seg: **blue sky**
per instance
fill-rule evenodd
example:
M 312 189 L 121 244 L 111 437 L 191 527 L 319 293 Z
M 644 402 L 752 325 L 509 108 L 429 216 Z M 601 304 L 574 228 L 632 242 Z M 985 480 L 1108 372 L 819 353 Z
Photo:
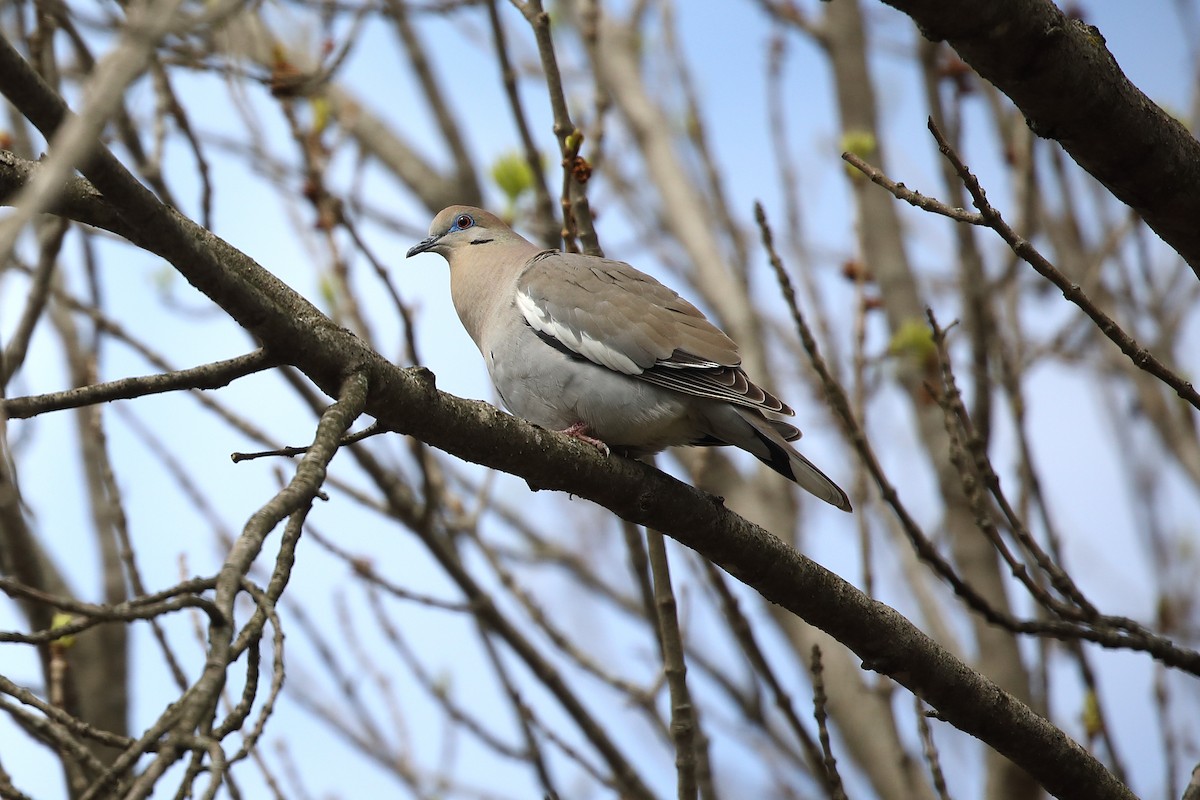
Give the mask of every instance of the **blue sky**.
M 1038 395 L 1057 399 L 1030 407 L 1038 459 L 1056 494 L 1076 500 L 1054 508 L 1068 537 L 1068 562 L 1112 612 L 1148 619 L 1152 598 L 1117 460 L 1110 444 L 1088 434 L 1109 424 L 1097 394 L 1082 373 L 1049 371 L 1037 378 Z M 706 120 L 736 213 L 747 221 L 756 198 L 778 209 L 779 188 L 771 174 L 759 77 L 766 61 L 767 24 L 752 7 L 680 3 L 676 9 L 687 54 L 710 115 Z M 109 311 L 183 367 L 244 352 L 251 346 L 245 335 L 154 258 L 122 245 L 102 246 Z M 854 247 L 829 74 L 815 49 L 793 39 L 787 81 L 814 265 L 834 293 L 841 291 L 831 276 Z M 224 554 L 207 522 L 112 409 L 105 416 L 142 570 L 158 586 L 217 569 Z M 370 201 L 412 224 L 412 231 L 371 234 L 403 294 L 416 308 L 423 361 L 438 375 L 438 388 L 467 397 L 494 399 L 477 352 L 459 326 L 449 302 L 445 265 L 433 255 L 405 262 L 402 250 L 421 236 L 429 215 L 390 180 L 367 173 Z M 69 414 L 9 424 L 33 521 L 83 597 L 95 598 L 99 590 L 80 478 L 62 453 L 72 451 L 76 434 Z M 201 490 L 219 501 L 219 515 L 234 533 L 277 486 L 279 463 L 230 464 L 229 452 L 259 448 L 204 414 L 190 396 L 171 396 L 126 403 L 194 471 Z M 215 230 L 320 305 L 319 234 L 293 222 L 273 187 L 214 149 Z M 1084 4 L 1128 76 L 1158 102 L 1173 109 L 1189 107 L 1192 69 L 1173 4 L 1109 1 Z M 906 57 L 913 38 L 896 13 L 877 4 L 866 7 L 879 36 L 874 63 L 893 176 L 914 188 L 938 186 L 919 88 Z M 455 29 L 438 20 L 423 26 L 479 164 L 485 165 L 517 143 L 489 61 L 479 20 Z M 456 594 L 411 536 L 335 494 L 313 510 L 311 523 L 351 551 L 372 553 L 380 570 L 412 589 L 454 599 Z M 343 79 L 377 112 L 392 120 L 427 153 L 443 153 L 387 31 L 371 24 L 356 45 Z M 473 627 L 457 615 L 408 607 L 398 610 L 408 641 L 420 643 L 433 671 L 446 677 L 461 702 L 507 714 L 480 657 Z M 315 777 L 313 796 L 387 796 L 396 786 L 380 769 L 353 757 L 335 737 L 316 732 L 310 717 L 291 701 L 283 703 L 272 728 L 289 741 L 295 761 L 354 765 Z M 1153 795 L 1162 766 L 1148 737 L 1148 658 L 1124 656 L 1101 660 L 1105 681 L 1147 701 L 1121 705 L 1116 727 L 1137 788 Z M 221 401 L 246 412 L 280 442 L 302 444 L 311 435 L 312 417 L 273 376 L 255 376 L 218 392 Z M 0 718 L 3 763 L 24 790 L 38 797 L 55 797 L 62 787 L 51 760 Z M 466 741 L 456 751 L 464 781 L 521 797 L 536 791 L 529 775 Z M 442 743 L 439 717 L 418 686 L 394 676 L 414 753 L 425 763 L 436 763 Z M 152 720 L 172 693 L 143 626 L 135 639 L 135 730 Z M 300 598 L 334 598 L 347 591 L 345 568 L 305 541 L 291 590 Z M 220 82 L 204 77 L 179 82 L 205 134 L 242 130 Z M 927 477 L 908 467 L 911 431 L 885 422 L 873 426 L 891 475 L 917 499 L 931 490 Z M 48 391 L 67 385 L 54 336 L 42 329 L 16 393 Z M 669 795 L 672 778 L 664 748 L 637 720 L 630 720 L 627 750 L 643 761 L 658 790 Z M 837 437 L 823 433 L 820 407 L 800 409 L 806 452 L 819 463 L 850 469 Z M 805 546 L 812 557 L 852 579 L 860 569 L 850 538 L 812 536 Z M 607 217 L 600 224 L 609 254 L 663 274 L 620 219 Z M 914 212 L 905 212 L 914 233 L 912 258 L 922 267 L 931 267 L 952 233 Z M 570 624 L 591 626 L 596 643 L 623 641 L 629 628 L 618 612 L 561 609 Z M 535 514 L 558 514 L 556 500 L 528 494 L 520 480 L 499 478 L 497 495 Z M 193 214 L 198 193 L 187 152 L 173 144 L 169 161 L 173 185 Z M 279 153 L 290 153 L 289 137 L 271 103 L 251 91 L 249 99 Z M 147 373 L 149 366 L 118 343 L 104 351 L 105 378 Z M 4 674 L 35 685 L 40 679 L 31 653 L 7 645 L 0 656 Z M 0 287 L 0 330 L 7 336 L 24 298 L 25 284 L 9 277 Z M 291 689 L 309 685 L 300 666 L 312 649 L 293 627 L 288 641 Z M 1074 733 L 1081 701 L 1064 679 L 1055 696 L 1059 723 Z M 386 356 L 399 357 L 398 326 L 382 307 L 371 316 Z M 525 93 L 543 148 L 553 150 L 545 101 L 532 85 Z M 570 510 L 583 519 L 562 535 L 587 537 L 606 529 L 598 511 L 576 502 Z M 999 159 L 983 137 L 971 140 L 970 161 L 984 175 Z M 1183 519 L 1196 518 L 1195 499 L 1177 490 L 1166 497 Z M 318 626 L 336 632 L 344 623 L 332 602 L 313 615 Z M 181 624 L 172 640 L 193 659 L 199 647 Z M 566 588 L 547 575 L 532 590 L 550 600 Z M 11 605 L 0 604 L 0 630 L 22 627 Z M 366 295 L 380 295 L 374 280 L 360 264 L 355 275 Z M 148 112 L 151 96 L 143 84 L 131 93 L 132 106 Z M 929 494 L 916 512 L 932 524 L 938 514 Z M 382 446 L 403 463 L 406 444 L 394 437 Z M 601 708 L 606 692 L 583 679 L 579 683 Z M 514 51 L 525 58 L 533 53 L 527 36 L 514 36 Z M 642 675 L 654 670 L 652 644 L 644 642 Z M 1002 207 L 1006 194 L 999 180 L 988 185 L 990 196 Z M 178 305 L 167 308 L 159 301 L 164 281 Z M 353 478 L 350 458 L 338 457 L 336 468 Z M 717 758 L 731 771 L 737 753 L 721 752 Z M 347 154 L 335 166 L 344 175 L 355 166 Z M 67 258 L 78 262 L 78 239 L 70 240 Z M 514 10 L 503 8 L 515 31 L 522 30 Z M 538 695 L 534 698 L 551 718 L 558 713 Z M 366 674 L 362 692 L 377 700 Z M 78 291 L 80 272 L 75 268 L 68 277 Z M 604 712 L 631 719 L 625 709 Z

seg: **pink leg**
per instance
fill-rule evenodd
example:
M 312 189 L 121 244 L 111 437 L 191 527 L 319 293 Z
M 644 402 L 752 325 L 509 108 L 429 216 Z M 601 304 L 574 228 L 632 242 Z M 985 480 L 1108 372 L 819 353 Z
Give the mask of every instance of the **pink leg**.
M 606 456 L 610 455 L 610 449 L 606 443 L 590 435 L 590 430 L 585 423 L 579 422 L 559 432 L 591 445 L 595 447 Z

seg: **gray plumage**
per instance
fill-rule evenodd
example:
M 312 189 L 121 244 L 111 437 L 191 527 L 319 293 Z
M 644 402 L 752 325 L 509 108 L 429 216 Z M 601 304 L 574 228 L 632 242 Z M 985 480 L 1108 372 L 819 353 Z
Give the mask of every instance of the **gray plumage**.
M 735 343 L 674 291 L 627 264 L 602 258 L 543 249 L 520 236 L 494 215 L 470 206 L 451 206 L 436 215 L 427 238 L 409 250 L 408 257 L 427 251 L 440 254 L 449 262 L 452 299 L 464 327 L 480 349 L 502 401 L 511 412 L 543 427 L 599 441 L 632 458 L 678 445 L 732 445 L 745 450 L 819 498 L 846 511 L 852 510 L 845 492 L 787 443 L 800 437 L 800 432 L 781 418 L 795 413 L 785 404 L 747 378 Z

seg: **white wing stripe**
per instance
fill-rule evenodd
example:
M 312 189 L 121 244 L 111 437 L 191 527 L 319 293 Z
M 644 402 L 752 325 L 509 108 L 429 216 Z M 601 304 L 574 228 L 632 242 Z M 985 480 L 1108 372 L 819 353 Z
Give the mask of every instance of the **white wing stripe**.
M 525 292 L 518 291 L 516 299 L 517 307 L 527 321 L 535 330 L 552 337 L 573 351 L 596 363 L 618 372 L 629 375 L 640 375 L 643 371 L 632 359 L 601 341 L 583 332 L 578 331 L 556 320 L 543 308 L 538 306 L 534 299 Z

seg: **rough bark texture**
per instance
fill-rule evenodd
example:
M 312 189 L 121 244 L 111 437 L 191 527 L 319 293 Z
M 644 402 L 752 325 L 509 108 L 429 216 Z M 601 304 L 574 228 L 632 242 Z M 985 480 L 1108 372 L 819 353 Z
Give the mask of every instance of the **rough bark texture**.
M 1022 110 L 1031 129 L 1038 135 L 1058 141 L 1076 161 L 1144 219 L 1200 275 L 1200 141 L 1129 81 L 1105 46 L 1103 32 L 1067 16 L 1049 0 L 1017 0 L 1001 3 L 981 0 L 884 0 L 887 4 L 911 16 L 927 39 L 947 41 L 975 71 L 998 88 Z

